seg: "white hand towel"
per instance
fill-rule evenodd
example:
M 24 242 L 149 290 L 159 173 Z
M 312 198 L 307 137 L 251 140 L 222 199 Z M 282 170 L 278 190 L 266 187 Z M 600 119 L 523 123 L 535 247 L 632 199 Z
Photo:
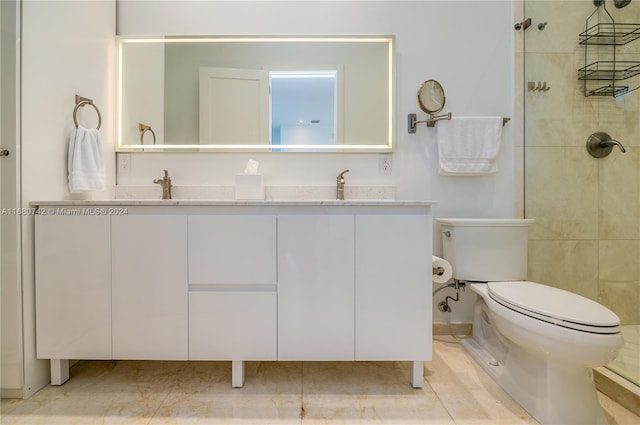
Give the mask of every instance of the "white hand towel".
M 69 140 L 68 161 L 68 184 L 70 192 L 80 192 L 105 189 L 105 175 L 104 154 L 99 132 L 97 129 L 87 129 L 79 125 L 72 133 Z
M 454 117 L 450 120 L 440 120 L 437 125 L 437 137 L 439 156 L 440 174 L 456 176 L 471 176 L 488 174 L 497 172 L 497 160 L 500 150 L 503 121 L 502 117 Z

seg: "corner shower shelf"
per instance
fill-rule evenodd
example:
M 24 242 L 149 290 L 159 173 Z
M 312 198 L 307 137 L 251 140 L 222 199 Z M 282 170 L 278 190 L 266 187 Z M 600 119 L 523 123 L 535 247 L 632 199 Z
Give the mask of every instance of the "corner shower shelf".
M 596 61 L 578 70 L 579 76 L 579 80 L 618 81 L 624 80 L 640 74 L 640 61 Z
M 630 90 L 629 86 L 625 85 L 624 86 L 610 85 L 603 86 L 593 89 L 587 89 L 585 93 L 586 97 L 594 96 L 611 97 L 616 97 L 621 96 L 629 92 Z
M 609 96 L 618 97 L 630 91 L 629 86 L 624 84 L 617 85 L 616 82 L 629 79 L 640 74 L 640 61 L 616 61 L 615 56 L 615 47 L 612 61 L 597 61 L 587 64 L 587 46 L 622 46 L 640 38 L 640 24 L 633 24 L 610 22 L 606 23 L 599 23 L 588 28 L 583 32 L 579 34 L 579 44 L 584 45 L 585 53 L 585 66 L 578 70 L 578 79 L 584 81 L 584 93 L 585 97 L 594 96 Z M 591 88 L 587 87 L 587 81 L 609 81 L 607 85 Z
M 640 24 L 615 23 L 599 23 L 589 28 L 585 31 L 579 34 L 579 44 L 596 45 L 615 45 L 619 46 L 627 44 L 639 38 L 640 38 Z

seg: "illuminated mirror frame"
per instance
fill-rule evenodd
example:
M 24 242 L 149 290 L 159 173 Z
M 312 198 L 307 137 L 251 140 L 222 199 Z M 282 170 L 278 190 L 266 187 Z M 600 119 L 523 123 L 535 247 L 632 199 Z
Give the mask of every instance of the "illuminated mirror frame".
M 396 127 L 395 112 L 395 87 L 396 81 L 395 58 L 395 37 L 386 35 L 372 36 L 235 36 L 231 37 L 223 36 L 159 36 L 147 37 L 135 36 L 117 36 L 117 101 L 116 152 L 272 152 L 276 153 L 287 152 L 335 152 L 339 153 L 352 152 L 393 152 L 395 148 Z M 388 97 L 389 101 L 387 106 L 388 124 L 387 143 L 374 145 L 357 144 L 329 145 L 287 145 L 285 150 L 282 145 L 261 145 L 257 144 L 233 145 L 167 144 L 154 145 L 128 144 L 122 144 L 122 104 L 123 100 L 122 79 L 123 47 L 129 43 L 198 43 L 196 42 L 208 43 L 231 42 L 344 42 L 383 43 L 387 44 L 388 64 Z

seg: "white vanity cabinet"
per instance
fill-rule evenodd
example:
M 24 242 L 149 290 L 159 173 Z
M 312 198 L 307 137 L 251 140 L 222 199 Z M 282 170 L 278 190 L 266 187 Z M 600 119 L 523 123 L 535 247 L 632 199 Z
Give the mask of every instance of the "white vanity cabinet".
M 60 384 L 68 378 L 68 359 L 223 360 L 232 361 L 232 386 L 243 386 L 245 360 L 324 361 L 372 360 L 411 361 L 411 383 L 415 388 L 423 385 L 423 361 L 431 358 L 431 216 L 428 202 L 260 201 L 170 201 L 139 201 L 131 205 L 120 203 L 114 211 L 126 210 L 126 214 L 94 216 L 84 214 L 36 215 L 36 291 L 38 358 L 51 359 L 53 384 Z M 74 201 L 70 201 L 73 210 L 83 210 Z
M 334 208 L 334 213 L 322 214 L 283 214 L 278 216 L 278 359 L 285 360 L 354 360 L 354 214 L 341 214 Z
M 187 239 L 187 217 L 183 215 L 145 214 L 132 214 L 111 217 L 112 293 L 112 321 L 113 359 L 188 360 Z

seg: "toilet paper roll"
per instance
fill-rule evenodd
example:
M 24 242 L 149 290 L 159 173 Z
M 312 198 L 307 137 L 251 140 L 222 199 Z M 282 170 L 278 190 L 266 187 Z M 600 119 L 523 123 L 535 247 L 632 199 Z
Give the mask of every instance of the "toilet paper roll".
M 443 284 L 447 282 L 451 279 L 452 275 L 452 267 L 450 263 L 444 259 L 436 256 L 432 256 L 432 263 L 433 275 L 432 277 L 433 283 L 439 284 Z

